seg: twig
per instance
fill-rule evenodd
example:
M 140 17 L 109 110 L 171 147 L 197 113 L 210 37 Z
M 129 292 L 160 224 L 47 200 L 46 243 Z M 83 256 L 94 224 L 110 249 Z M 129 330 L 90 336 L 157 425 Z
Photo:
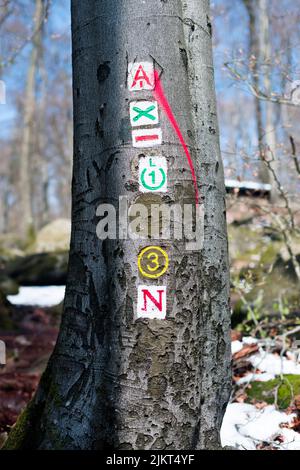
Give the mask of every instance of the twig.
M 299 107 L 299 104 L 294 103 L 292 100 L 286 99 L 281 96 L 282 97 L 276 97 L 269 95 L 265 94 L 262 90 L 260 90 L 248 80 L 248 78 L 239 73 L 237 70 L 230 66 L 229 62 L 225 62 L 224 65 L 236 79 L 245 83 L 248 87 L 252 94 L 257 98 L 264 101 L 268 101 L 277 104 L 282 104 L 294 107 Z
M 300 166 L 296 153 L 296 147 L 295 142 L 293 136 L 290 135 L 289 138 L 291 144 L 292 152 L 292 156 L 295 166 L 297 172 L 300 176 Z
M 33 40 L 38 33 L 42 27 L 43 24 L 48 18 L 51 1 L 52 0 L 46 0 L 44 8 L 44 14 L 40 22 L 34 29 L 31 35 L 28 37 L 26 39 L 20 46 L 16 48 L 14 52 L 6 61 L 2 63 L 0 61 L 0 71 L 6 67 L 13 64 L 16 58 L 21 52 L 25 47 L 28 44 Z

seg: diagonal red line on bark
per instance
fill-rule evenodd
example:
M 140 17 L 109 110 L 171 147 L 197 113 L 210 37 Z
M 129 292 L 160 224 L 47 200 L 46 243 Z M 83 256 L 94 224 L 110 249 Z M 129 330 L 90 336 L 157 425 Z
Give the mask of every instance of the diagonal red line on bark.
M 195 191 L 195 196 L 196 206 L 199 202 L 199 195 L 197 182 L 196 178 L 195 171 L 192 159 L 186 143 L 182 134 L 179 126 L 169 103 L 165 95 L 163 90 L 158 72 L 155 69 L 154 73 L 155 83 L 155 88 L 152 93 L 154 97 L 160 105 L 165 112 L 168 118 L 178 137 L 183 148 L 189 164 L 194 185 Z

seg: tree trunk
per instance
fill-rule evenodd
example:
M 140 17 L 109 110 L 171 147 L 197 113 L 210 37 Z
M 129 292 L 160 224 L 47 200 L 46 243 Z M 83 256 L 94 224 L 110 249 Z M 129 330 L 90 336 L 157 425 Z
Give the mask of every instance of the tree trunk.
M 258 91 L 260 88 L 260 82 L 259 59 L 260 55 L 256 21 L 257 17 L 257 0 L 243 0 L 249 16 L 249 52 L 251 57 L 250 60 L 252 72 L 253 83 Z M 269 183 L 270 179 L 268 170 L 265 164 L 263 163 L 262 158 L 264 154 L 263 150 L 264 148 L 263 143 L 264 137 L 262 104 L 260 99 L 258 97 L 254 97 L 255 109 L 255 116 L 257 136 L 259 154 L 261 159 L 261 162 L 259 166 L 259 176 L 262 182 Z
M 5 448 L 65 449 L 215 449 L 220 447 L 219 430 L 230 392 L 229 291 L 224 179 L 219 147 L 213 74 L 209 1 L 172 2 L 127 0 L 97 2 L 72 0 L 72 17 L 74 109 L 74 159 L 72 205 L 72 231 L 69 269 L 63 317 L 58 341 L 36 395 L 10 435 Z M 99 240 L 96 235 L 96 208 L 99 203 L 117 204 L 119 195 L 127 196 L 130 204 L 137 201 L 149 207 L 151 203 L 195 203 L 195 190 L 189 164 L 162 106 L 160 110 L 162 145 L 157 149 L 137 149 L 132 146 L 129 112 L 129 102 L 138 99 L 153 100 L 151 90 L 128 91 L 128 62 L 150 62 L 161 74 L 162 84 L 193 159 L 204 212 L 204 243 L 201 251 L 187 251 L 183 240 Z M 164 156 L 168 164 L 168 191 L 164 193 L 140 193 L 136 169 L 141 156 Z M 167 310 L 165 319 L 137 317 L 137 292 L 140 285 L 149 287 L 165 286 L 167 290 Z M 143 277 L 138 268 L 138 254 L 149 245 L 157 245 L 167 251 L 170 262 L 166 272 L 158 281 Z M 158 93 L 158 80 L 154 92 Z
M 270 28 L 268 12 L 268 0 L 243 0 L 249 16 L 249 47 L 251 55 L 253 83 L 257 90 L 263 90 L 267 95 L 271 95 L 272 90 L 271 75 L 271 49 Z M 272 200 L 276 201 L 278 193 L 272 172 L 263 161 L 264 159 L 273 160 L 271 167 L 277 172 L 276 145 L 276 132 L 274 126 L 274 103 L 268 102 L 263 102 L 258 98 L 254 96 L 255 104 L 255 113 L 259 152 L 262 162 L 259 168 L 259 175 L 262 182 L 272 184 L 271 195 Z
M 258 0 L 258 36 L 259 40 L 260 62 L 263 69 L 263 81 L 264 91 L 269 97 L 272 92 L 272 84 L 271 79 L 272 75 L 271 70 L 271 65 L 272 57 L 271 48 L 270 25 L 268 9 L 268 0 Z M 276 133 L 274 124 L 275 106 L 273 102 L 266 101 L 265 106 L 265 143 L 264 158 L 271 161 L 271 167 L 274 172 L 278 173 L 278 163 L 276 153 Z M 271 198 L 274 203 L 278 198 L 278 190 L 272 171 L 269 171 L 269 182 L 272 186 L 271 193 Z
M 41 87 L 40 91 L 41 97 L 39 104 L 36 111 L 36 116 L 37 120 L 36 125 L 36 129 L 35 148 L 33 154 L 33 165 L 35 169 L 35 187 L 33 192 L 35 212 L 34 213 L 36 222 L 34 226 L 38 229 L 49 223 L 49 197 L 48 193 L 49 187 L 49 176 L 47 156 L 47 143 L 46 139 L 47 127 L 47 75 L 45 67 L 44 58 L 43 29 L 41 28 L 39 40 L 39 64 Z
M 28 69 L 24 105 L 24 120 L 23 131 L 20 154 L 20 184 L 19 188 L 20 196 L 20 228 L 22 236 L 27 237 L 32 229 L 33 225 L 31 179 L 31 170 L 30 165 L 32 145 L 32 141 L 33 125 L 35 109 L 35 94 L 36 72 L 39 51 L 40 35 L 40 28 L 39 28 L 33 39 L 29 68 Z M 43 11 L 43 0 L 36 0 L 35 15 L 35 25 L 42 25 Z

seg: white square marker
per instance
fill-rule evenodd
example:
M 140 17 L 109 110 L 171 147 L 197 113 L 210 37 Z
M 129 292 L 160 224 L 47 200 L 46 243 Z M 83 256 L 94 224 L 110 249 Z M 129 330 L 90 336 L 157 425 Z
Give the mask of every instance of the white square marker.
M 158 110 L 158 105 L 157 101 L 134 101 L 130 103 L 130 121 L 132 127 L 138 127 L 148 125 L 156 125 L 159 123 Z
M 138 290 L 137 318 L 146 318 L 155 319 L 153 318 L 162 319 L 166 319 L 166 286 L 153 286 L 139 285 Z
M 141 157 L 139 160 L 139 190 L 142 192 L 167 192 L 167 162 L 165 157 L 157 156 L 152 157 Z
M 140 148 L 148 148 L 156 146 L 161 145 L 162 141 L 162 135 L 161 128 L 155 128 L 151 129 L 133 129 L 132 132 L 132 137 L 133 147 Z
M 132 63 L 129 63 L 128 68 L 128 89 L 131 91 L 152 90 L 155 88 L 155 84 L 154 67 L 153 62 L 136 62 Z

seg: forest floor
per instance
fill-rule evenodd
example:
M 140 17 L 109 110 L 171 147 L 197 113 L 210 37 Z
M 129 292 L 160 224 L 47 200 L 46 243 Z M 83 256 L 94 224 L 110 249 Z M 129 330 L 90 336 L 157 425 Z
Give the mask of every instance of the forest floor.
M 222 444 L 246 450 L 261 450 L 300 449 L 300 364 L 297 350 L 287 346 L 285 351 L 279 343 L 269 338 L 261 340 L 251 336 L 242 336 L 241 332 L 232 330 L 233 372 L 233 393 L 224 418 L 221 434 Z M 10 331 L 0 331 L 0 338 L 5 341 L 7 349 L 7 364 L 0 371 L 0 448 L 21 411 L 32 397 L 55 343 L 58 332 L 59 316 L 53 314 L 53 310 L 50 306 L 36 307 L 28 305 L 14 305 L 13 319 L 18 328 Z M 13 301 L 29 302 L 30 294 L 48 306 L 51 302 L 42 288 L 23 288 Z M 55 299 L 59 301 L 64 291 L 60 288 L 60 292 L 56 292 Z
M 16 421 L 18 416 L 32 397 L 36 389 L 41 375 L 45 368 L 56 341 L 58 330 L 58 326 L 57 317 L 53 316 L 51 309 L 46 307 L 14 306 L 13 315 L 14 322 L 17 326 L 16 330 L 4 331 L 0 331 L 0 339 L 6 343 L 6 365 L 0 369 L 0 448 L 7 435 L 11 427 Z

